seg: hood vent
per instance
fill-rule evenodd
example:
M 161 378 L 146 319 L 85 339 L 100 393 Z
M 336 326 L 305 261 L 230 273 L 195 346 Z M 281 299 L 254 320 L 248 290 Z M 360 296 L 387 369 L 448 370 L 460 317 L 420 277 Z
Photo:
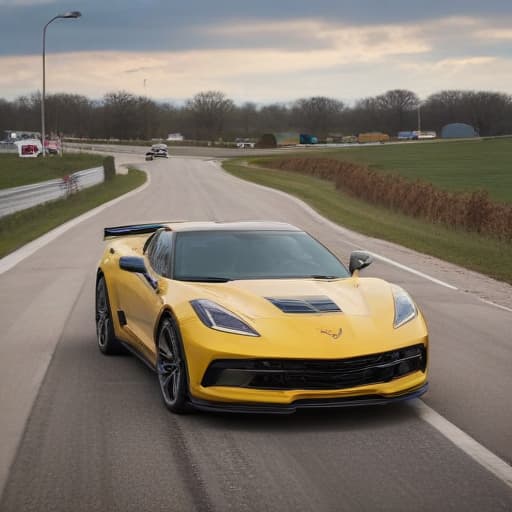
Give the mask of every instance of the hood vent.
M 291 314 L 314 313 L 341 312 L 341 308 L 329 298 L 325 296 L 316 296 L 314 297 L 281 298 L 265 297 L 269 301 L 283 312 Z

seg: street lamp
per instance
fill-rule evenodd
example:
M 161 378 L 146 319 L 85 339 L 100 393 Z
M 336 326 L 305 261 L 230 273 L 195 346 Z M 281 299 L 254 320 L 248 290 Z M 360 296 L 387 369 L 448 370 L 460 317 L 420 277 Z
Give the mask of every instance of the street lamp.
M 43 45 L 42 52 L 43 74 L 43 82 L 41 104 L 41 120 L 42 134 L 43 157 L 46 157 L 45 148 L 45 140 L 46 136 L 45 131 L 45 50 L 46 30 L 49 25 L 54 21 L 61 18 L 64 19 L 75 19 L 81 17 L 81 12 L 77 11 L 71 11 L 63 14 L 60 14 L 54 17 L 49 21 L 46 24 L 43 29 Z

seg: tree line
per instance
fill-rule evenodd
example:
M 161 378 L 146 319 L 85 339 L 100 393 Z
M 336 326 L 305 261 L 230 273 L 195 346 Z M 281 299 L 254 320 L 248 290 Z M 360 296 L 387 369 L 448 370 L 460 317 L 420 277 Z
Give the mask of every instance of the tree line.
M 481 136 L 512 134 L 512 96 L 504 93 L 484 91 L 445 90 L 431 95 L 423 101 L 411 90 L 395 89 L 373 97 L 363 98 L 350 105 L 333 98 L 318 96 L 298 99 L 289 103 L 273 103 L 261 105 L 249 101 L 239 105 L 220 91 L 200 92 L 181 105 L 157 101 L 125 91 L 108 92 L 101 100 L 94 100 L 82 95 L 61 93 L 47 95 L 45 105 L 47 131 L 67 136 L 103 139 L 145 139 L 166 138 L 169 133 L 181 133 L 186 139 L 205 140 L 232 140 L 237 137 L 258 138 L 262 133 L 291 131 L 316 135 L 321 140 L 333 134 L 350 135 L 371 131 L 381 131 L 395 137 L 399 131 L 417 130 L 419 112 L 422 129 L 440 131 L 445 124 L 459 122 L 471 124 Z M 33 93 L 10 101 L 0 98 L 0 130 L 40 130 L 40 93 Z

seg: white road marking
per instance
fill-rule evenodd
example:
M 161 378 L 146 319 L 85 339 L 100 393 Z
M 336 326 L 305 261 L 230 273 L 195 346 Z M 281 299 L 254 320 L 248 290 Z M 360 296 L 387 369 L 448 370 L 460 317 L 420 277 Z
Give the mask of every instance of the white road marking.
M 412 268 L 404 265 L 393 260 L 378 254 L 374 253 L 370 251 L 365 251 L 370 253 L 374 258 L 401 269 L 431 281 L 437 284 L 453 290 L 458 290 L 458 288 L 445 282 Z
M 38 238 L 28 243 L 17 250 L 0 259 L 0 275 L 6 272 L 31 255 L 54 240 L 67 231 L 84 221 L 94 216 L 117 203 L 134 195 L 139 193 L 149 186 L 151 180 L 149 174 L 145 170 L 147 179 L 145 183 L 136 189 L 116 198 L 93 209 L 61 225 Z
M 479 298 L 480 301 L 489 305 L 496 307 L 505 311 L 512 312 L 512 309 L 502 305 L 496 303 L 482 298 Z
M 419 417 L 433 427 L 465 453 L 493 474 L 508 486 L 512 488 L 512 467 L 478 442 L 420 400 L 414 400 L 409 404 L 416 409 Z

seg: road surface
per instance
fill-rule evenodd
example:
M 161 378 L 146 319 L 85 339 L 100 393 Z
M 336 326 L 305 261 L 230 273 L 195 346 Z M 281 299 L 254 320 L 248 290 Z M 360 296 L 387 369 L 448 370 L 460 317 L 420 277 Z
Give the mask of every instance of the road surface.
M 274 510 L 321 511 L 508 511 L 512 510 L 512 480 L 508 481 L 512 456 L 512 311 L 482 301 L 482 297 L 507 307 L 512 288 L 431 258 L 335 227 L 289 197 L 239 180 L 223 172 L 214 160 L 177 157 L 140 164 L 149 170 L 151 181 L 144 189 L 76 225 L 0 275 L 1 324 L 0 359 L 0 506 L 1 512 L 38 511 L 270 511 Z M 430 390 L 423 400 L 395 406 L 298 413 L 287 417 L 195 413 L 187 416 L 172 416 L 161 404 L 156 376 L 132 356 L 105 357 L 97 350 L 93 315 L 95 266 L 104 245 L 101 238 L 103 226 L 184 218 L 192 220 L 277 220 L 293 223 L 311 232 L 347 261 L 350 251 L 359 246 L 382 256 L 364 273 L 398 283 L 408 289 L 422 307 L 431 331 Z M 498 471 L 489 469 L 497 455 Z M 422 414 L 421 404 L 427 404 L 427 416 Z M 466 433 L 475 441 L 466 444 Z

